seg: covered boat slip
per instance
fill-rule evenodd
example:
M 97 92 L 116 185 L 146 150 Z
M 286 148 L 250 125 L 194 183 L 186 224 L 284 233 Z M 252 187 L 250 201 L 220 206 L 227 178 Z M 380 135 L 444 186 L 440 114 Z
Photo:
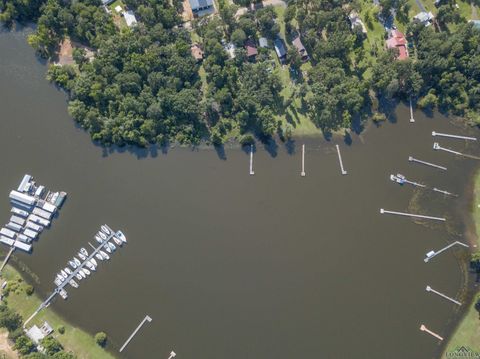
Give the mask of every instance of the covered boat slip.
M 9 195 L 10 202 L 12 206 L 11 211 L 12 214 L 8 222 L 4 227 L 0 229 L 0 242 L 15 248 L 30 252 L 32 248 L 31 242 L 37 239 L 44 228 L 50 226 L 52 218 L 57 211 L 58 207 L 62 205 L 67 195 L 65 192 L 53 192 L 46 190 L 45 186 L 36 184 L 32 175 L 25 174 L 17 189 L 10 192 Z

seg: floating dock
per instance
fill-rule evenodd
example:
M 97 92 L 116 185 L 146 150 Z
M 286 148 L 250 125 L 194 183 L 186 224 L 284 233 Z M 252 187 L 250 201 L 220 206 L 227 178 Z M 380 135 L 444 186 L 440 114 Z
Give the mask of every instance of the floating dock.
M 424 260 L 425 263 L 427 263 L 436 256 L 447 250 L 452 247 L 456 245 L 460 245 L 464 247 L 469 248 L 469 246 L 468 245 L 458 241 L 456 241 L 441 249 L 436 252 L 432 250 L 426 254 L 426 258 Z
M 410 155 L 408 159 L 410 162 L 414 162 L 418 163 L 432 167 L 443 170 L 447 171 L 447 168 L 442 166 L 431 163 L 417 159 L 411 156 Z
M 429 286 L 427 284 L 426 290 L 427 292 L 431 292 L 438 295 L 439 296 L 451 302 L 460 306 L 461 306 L 462 303 L 439 292 L 433 289 Z
M 301 176 L 304 177 L 306 176 L 305 169 L 305 144 L 303 144 L 302 147 L 302 165 Z
M 424 325 L 422 324 L 420 328 L 420 330 L 425 332 L 440 340 L 441 341 L 443 341 L 443 337 L 442 337 L 434 332 L 430 330 Z
M 119 351 L 120 352 L 122 352 L 124 349 L 129 343 L 141 328 L 147 321 L 150 322 L 152 321 L 152 318 L 147 315 L 146 315 L 144 319 L 142 321 L 122 346 Z M 170 354 L 170 358 L 172 358 L 177 355 L 173 352 Z M 172 357 L 172 353 L 174 354 Z
M 253 145 L 251 145 L 250 150 L 250 160 L 249 173 L 250 175 L 254 175 L 253 166 Z
M 344 170 L 343 163 L 340 151 L 339 145 L 337 143 L 336 148 L 337 152 L 340 165 L 341 170 L 341 174 L 346 176 L 347 172 L 348 171 Z
M 432 130 L 432 135 L 433 137 L 437 136 L 450 138 L 466 140 L 475 141 L 477 141 L 477 138 L 473 137 L 464 136 L 441 133 L 433 131 Z
M 442 221 L 446 221 L 446 219 L 445 218 L 437 217 L 422 215 L 407 213 L 392 211 L 386 210 L 382 208 L 380 210 L 381 215 L 382 214 L 388 214 L 404 216 L 433 220 Z

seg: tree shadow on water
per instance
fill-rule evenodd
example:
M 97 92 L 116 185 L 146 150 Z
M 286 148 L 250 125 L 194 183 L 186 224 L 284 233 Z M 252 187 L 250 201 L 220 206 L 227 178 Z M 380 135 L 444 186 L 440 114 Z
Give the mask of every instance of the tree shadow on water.
M 219 159 L 223 160 L 227 160 L 227 157 L 225 152 L 225 148 L 223 144 L 219 144 L 221 145 L 214 145 L 214 148 L 216 152 Z
M 291 155 L 295 154 L 296 150 L 296 144 L 295 140 L 291 139 L 288 139 L 285 143 L 285 147 L 287 151 L 288 154 Z

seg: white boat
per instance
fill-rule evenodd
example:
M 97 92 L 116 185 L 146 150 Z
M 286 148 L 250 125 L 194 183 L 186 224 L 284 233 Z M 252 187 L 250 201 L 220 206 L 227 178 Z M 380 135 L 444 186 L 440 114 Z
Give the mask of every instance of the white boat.
M 95 235 L 95 237 L 94 237 L 97 242 L 101 244 L 102 242 L 103 244 L 103 240 L 99 237 L 101 236 Z
M 105 252 L 101 250 L 99 252 L 102 256 L 104 258 L 107 260 L 111 259 L 110 258 L 110 256 Z
M 123 242 L 118 238 L 114 236 L 113 237 L 112 236 L 113 240 L 118 246 L 122 246 L 123 244 Z
M 115 251 L 116 250 L 116 246 L 112 243 L 111 242 L 107 242 L 108 245 L 112 251 Z
M 59 292 L 60 296 L 64 299 L 66 300 L 68 297 L 68 296 L 67 292 L 63 289 L 62 288 Z
M 86 268 L 82 268 L 83 273 L 88 276 L 89 275 L 92 273 Z
M 95 271 L 95 267 L 90 261 L 86 261 L 85 264 L 88 268 L 89 269 L 92 271 Z
M 123 242 L 126 243 L 127 241 L 126 237 L 122 231 L 117 231 L 115 235 L 118 238 Z
M 66 266 L 65 271 L 68 275 L 71 275 L 72 273 L 71 269 L 67 267 Z
M 70 259 L 69 264 L 73 269 L 76 269 L 78 267 L 76 263 L 72 260 L 71 261 Z
M 78 280 L 82 280 L 83 278 L 79 273 L 78 271 L 75 275 L 75 276 Z
M 98 252 L 95 254 L 95 256 L 98 260 L 103 261 L 104 259 L 102 255 Z
M 86 256 L 84 255 L 80 252 L 79 251 L 78 256 L 79 256 L 81 260 L 85 261 L 86 260 Z
M 100 230 L 97 234 L 104 240 L 108 239 L 107 238 L 106 234 L 101 231 Z
M 101 228 L 101 229 L 105 234 L 110 235 L 111 233 L 111 232 L 106 225 L 102 225 Z
M 57 273 L 57 278 L 62 282 L 66 279 L 59 273 L 58 275 Z
M 80 274 L 82 278 L 86 278 L 87 274 L 85 273 L 85 269 L 83 268 L 81 269 L 80 269 L 78 273 Z
M 75 256 L 73 259 L 76 265 L 79 266 L 80 266 L 81 263 L 80 260 L 78 260 Z
M 98 266 L 98 262 L 93 258 L 91 258 L 90 261 L 95 267 Z
M 79 283 L 75 282 L 72 278 L 69 282 L 70 285 L 75 288 L 78 288 L 78 284 Z
M 64 271 L 66 270 L 61 270 L 61 275 L 64 276 L 62 277 L 66 279 L 68 276 L 66 272 Z
M 80 250 L 80 251 L 84 256 L 88 256 L 88 253 L 86 249 L 82 247 Z
M 112 252 L 112 251 L 109 246 L 107 242 L 104 247 L 104 248 L 107 252 L 111 254 Z
M 61 278 L 56 277 L 54 281 L 54 283 L 56 286 L 60 286 L 62 282 L 63 281 L 59 279 Z

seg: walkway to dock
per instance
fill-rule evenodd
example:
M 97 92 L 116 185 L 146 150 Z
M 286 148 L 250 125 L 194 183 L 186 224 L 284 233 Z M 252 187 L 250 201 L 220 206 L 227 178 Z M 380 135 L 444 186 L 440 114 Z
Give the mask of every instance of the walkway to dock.
M 250 160 L 249 173 L 250 175 L 254 175 L 253 166 L 253 145 L 251 145 L 250 152 Z
M 15 247 L 11 247 L 11 248 L 5 258 L 0 267 L 0 272 L 1 272 L 7 263 L 10 257 L 15 250 Z
M 409 105 L 410 109 L 410 122 L 413 123 L 415 122 L 413 115 L 413 109 L 412 102 L 412 98 L 410 97 Z
M 381 215 L 382 214 L 388 214 L 404 216 L 412 217 L 417 218 L 427 219 L 440 221 L 444 221 L 446 220 L 445 218 L 437 217 L 422 215 L 407 213 L 393 211 L 385 210 L 382 207 L 380 210 Z
M 135 330 L 133 332 L 120 349 L 119 352 L 122 352 L 124 349 L 129 343 L 141 328 L 147 321 L 150 322 L 152 321 L 152 318 L 147 315 L 145 317 Z M 173 351 L 170 355 L 170 358 L 172 358 L 176 355 Z M 173 357 L 172 355 L 173 352 Z
M 305 144 L 303 144 L 302 147 L 302 163 L 301 176 L 304 177 L 306 176 L 305 169 Z
M 337 143 L 336 148 L 337 152 L 340 165 L 341 170 L 341 174 L 344 175 L 348 174 L 347 173 L 346 169 L 345 171 L 344 169 L 341 155 L 340 150 L 338 145 Z
M 439 169 L 444 170 L 445 170 L 446 172 L 447 168 L 442 166 L 431 163 L 417 159 L 411 156 L 410 155 L 408 159 L 410 162 L 414 162 L 422 164 Z

